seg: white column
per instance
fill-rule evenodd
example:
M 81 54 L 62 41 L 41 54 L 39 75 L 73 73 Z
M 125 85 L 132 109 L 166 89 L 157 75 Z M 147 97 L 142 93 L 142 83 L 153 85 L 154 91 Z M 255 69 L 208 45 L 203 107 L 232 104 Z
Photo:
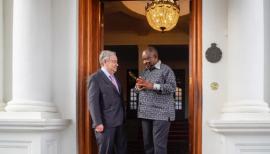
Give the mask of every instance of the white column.
M 264 119 L 269 117 L 268 113 L 269 109 L 268 104 L 264 100 L 264 29 L 263 0 L 254 1 L 252 0 L 229 0 L 228 19 L 228 71 L 228 102 L 224 104 L 222 118 L 225 120 L 233 120 L 237 119 L 244 120 L 258 119 L 259 117 Z
M 4 53 L 3 55 L 4 50 L 3 43 L 3 37 L 4 39 L 3 34 L 4 36 L 3 31 L 3 19 L 4 21 L 3 16 L 3 0 L 0 0 L 0 112 L 4 110 L 5 103 L 4 105 L 3 100 L 3 88 L 4 90 L 3 83 L 3 73 L 4 75 L 3 69 L 4 61 L 3 63 L 3 59 Z
M 9 112 L 35 112 L 35 116 L 31 115 L 30 117 L 45 118 L 58 117 L 55 105 L 51 103 L 52 79 L 52 33 L 51 1 L 43 0 L 14 0 L 13 5 L 13 36 L 12 79 L 12 100 L 7 104 L 6 111 Z
M 263 153 L 270 153 L 270 118 L 268 105 L 264 100 L 264 86 L 265 82 L 264 77 L 264 0 L 229 0 L 228 11 L 228 52 L 226 52 L 228 60 L 228 68 L 227 72 L 228 84 L 228 99 L 222 110 L 223 112 L 218 120 L 210 120 L 209 125 L 213 131 L 220 133 L 223 147 L 220 149 L 224 149 L 223 153 L 234 154 L 252 153 L 256 154 Z
M 27 154 L 31 153 L 36 154 L 61 154 L 61 135 L 60 131 L 66 128 L 69 123 L 69 120 L 60 118 L 54 103 L 52 103 L 52 64 L 52 46 L 53 42 L 52 35 L 52 7 L 51 0 L 13 0 L 13 5 L 12 58 L 12 84 L 11 88 L 12 94 L 12 100 L 7 104 L 6 111 L 8 112 L 0 112 L 0 153 L 18 154 L 16 153 Z
M 227 65 L 227 99 L 222 109 L 221 117 L 209 121 L 209 125 L 213 131 L 223 135 L 219 137 L 222 153 L 235 154 L 252 153 L 257 154 L 266 152 L 269 153 L 270 145 L 270 118 L 268 105 L 264 100 L 264 86 L 265 82 L 264 77 L 264 53 L 265 55 L 264 46 L 265 39 L 264 36 L 264 0 L 228 0 L 228 51 L 225 52 L 228 64 Z

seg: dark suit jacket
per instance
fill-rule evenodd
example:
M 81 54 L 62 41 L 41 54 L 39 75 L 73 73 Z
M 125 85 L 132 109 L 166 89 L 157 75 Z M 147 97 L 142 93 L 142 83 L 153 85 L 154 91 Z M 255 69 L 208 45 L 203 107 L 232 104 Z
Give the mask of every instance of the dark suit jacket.
M 123 124 L 125 115 L 124 116 L 125 112 L 123 101 L 121 94 L 121 87 L 119 82 L 116 78 L 120 93 L 118 92 L 116 88 L 113 84 L 108 78 L 102 70 L 97 71 L 97 72 L 90 76 L 88 84 L 88 101 L 92 122 L 92 126 L 94 129 L 97 125 L 102 124 L 106 127 L 115 127 Z

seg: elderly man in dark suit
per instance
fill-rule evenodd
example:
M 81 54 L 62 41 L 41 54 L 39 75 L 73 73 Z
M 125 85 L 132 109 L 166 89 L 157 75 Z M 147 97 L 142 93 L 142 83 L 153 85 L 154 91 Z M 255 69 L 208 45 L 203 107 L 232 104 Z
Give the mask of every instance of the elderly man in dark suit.
M 92 122 L 92 126 L 95 131 L 95 135 L 97 142 L 99 150 L 99 154 L 126 154 L 126 149 L 127 145 L 126 138 L 123 125 L 125 118 L 125 111 L 124 106 L 121 95 L 121 87 L 119 82 L 113 74 L 117 71 L 118 64 L 117 59 L 115 52 L 105 50 L 100 53 L 99 61 L 102 67 L 97 72 L 90 76 L 89 80 L 88 89 L 88 96 L 89 108 L 91 116 Z
M 145 154 L 167 154 L 167 143 L 169 130 L 170 126 L 170 122 L 175 120 L 174 94 L 176 89 L 176 82 L 174 73 L 170 67 L 162 63 L 159 59 L 157 50 L 153 47 L 148 47 L 142 54 L 142 59 L 145 66 L 145 70 L 141 74 L 141 75 L 137 80 L 136 87 L 139 92 L 139 96 L 138 117 L 142 119 L 142 124 L 143 136 L 144 142 Z

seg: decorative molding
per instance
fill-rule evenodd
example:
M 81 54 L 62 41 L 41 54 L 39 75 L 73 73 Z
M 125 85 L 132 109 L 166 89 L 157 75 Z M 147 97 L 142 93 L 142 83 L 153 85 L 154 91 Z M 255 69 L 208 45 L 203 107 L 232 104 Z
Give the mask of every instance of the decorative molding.
M 213 131 L 223 134 L 232 133 L 242 134 L 249 133 L 269 133 L 270 136 L 270 119 L 267 121 L 258 120 L 250 121 L 236 121 L 238 120 L 232 121 L 216 120 L 212 120 L 208 123 L 210 128 L 212 128 Z
M 4 150 L 5 151 L 10 150 L 14 151 L 16 149 L 22 154 L 31 154 L 31 148 L 32 142 L 31 141 L 27 141 L 11 140 L 0 140 L 0 152 Z M 28 152 L 26 153 L 22 153 L 23 148 L 24 149 Z
M 50 102 L 39 101 L 27 100 L 13 100 L 9 102 L 8 101 L 6 108 L 5 108 L 7 112 L 46 112 L 57 113 L 57 110 L 54 104 Z
M 70 120 L 66 119 L 0 119 L 0 131 L 3 132 L 3 131 L 7 132 L 14 131 L 18 132 L 31 131 L 53 131 L 62 130 L 68 126 L 70 122 Z
M 2 111 L 6 111 L 5 110 L 6 103 L 2 102 L 0 102 L 0 112 Z
M 243 121 L 247 122 L 252 121 L 250 122 L 257 121 L 268 121 L 270 120 L 270 116 L 268 103 L 265 102 L 261 100 L 239 100 L 235 101 L 231 101 L 224 104 L 222 109 L 222 113 L 219 120 L 222 121 Z
M 266 121 L 262 120 L 253 120 L 248 121 L 242 120 L 227 121 L 223 120 L 213 120 L 208 123 L 210 128 L 214 131 L 218 133 L 222 134 L 222 138 L 224 139 L 223 150 L 224 148 L 224 153 L 229 154 L 261 154 L 265 153 L 265 154 L 270 152 L 270 119 Z
M 25 119 L 61 119 L 59 113 L 55 113 L 41 112 L 0 112 L 0 120 L 3 119 L 18 119 L 16 120 L 20 119 L 24 120 Z
M 45 152 L 43 153 L 50 154 L 57 154 L 58 152 L 58 144 L 57 140 L 53 139 L 55 140 L 46 140 L 45 143 L 46 141 L 45 146 L 45 150 L 44 148 Z
M 249 113 L 268 113 L 269 111 L 268 103 L 265 102 L 261 100 L 241 100 L 237 101 L 234 101 L 225 103 L 223 107 L 222 112 L 229 113 L 235 112 L 238 113 L 244 113 L 242 112 Z
M 243 154 L 257 153 L 256 154 L 266 153 L 264 154 L 269 153 L 270 153 L 270 143 L 259 143 L 261 144 L 255 143 L 243 143 L 239 144 L 236 144 L 237 153 L 238 151 L 240 154 L 244 153 Z
M 220 120 L 229 121 L 259 121 L 257 120 L 262 121 L 266 121 L 270 120 L 270 114 L 268 113 L 223 113 L 222 115 L 221 113 Z
M 270 117 L 268 104 L 262 101 L 258 100 L 240 100 L 242 101 L 237 101 L 226 103 L 223 108 L 223 112 L 218 120 L 212 120 L 208 123 L 210 128 L 214 131 L 222 135 L 225 141 L 224 148 L 226 154 L 245 154 L 252 153 L 256 154 L 263 153 L 270 153 Z
M 5 132 L 1 131 L 0 136 L 0 153 L 7 154 L 18 154 L 18 153 L 23 154 L 60 154 L 59 147 L 59 143 L 60 139 L 59 136 L 59 132 L 55 132 L 55 131 L 43 133 L 29 131 L 31 132 L 17 132 L 16 130 L 16 133 L 12 132 Z

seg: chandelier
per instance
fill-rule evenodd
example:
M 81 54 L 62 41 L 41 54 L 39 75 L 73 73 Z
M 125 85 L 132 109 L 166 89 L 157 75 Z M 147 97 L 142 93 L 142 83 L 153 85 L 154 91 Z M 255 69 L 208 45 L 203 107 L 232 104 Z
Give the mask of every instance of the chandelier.
M 175 27 L 178 21 L 180 14 L 180 9 L 179 7 L 174 0 L 154 0 L 150 3 L 147 3 L 146 7 L 145 8 L 147 20 L 150 26 L 154 29 L 158 31 L 162 31 L 162 32 L 171 30 L 172 29 Z

